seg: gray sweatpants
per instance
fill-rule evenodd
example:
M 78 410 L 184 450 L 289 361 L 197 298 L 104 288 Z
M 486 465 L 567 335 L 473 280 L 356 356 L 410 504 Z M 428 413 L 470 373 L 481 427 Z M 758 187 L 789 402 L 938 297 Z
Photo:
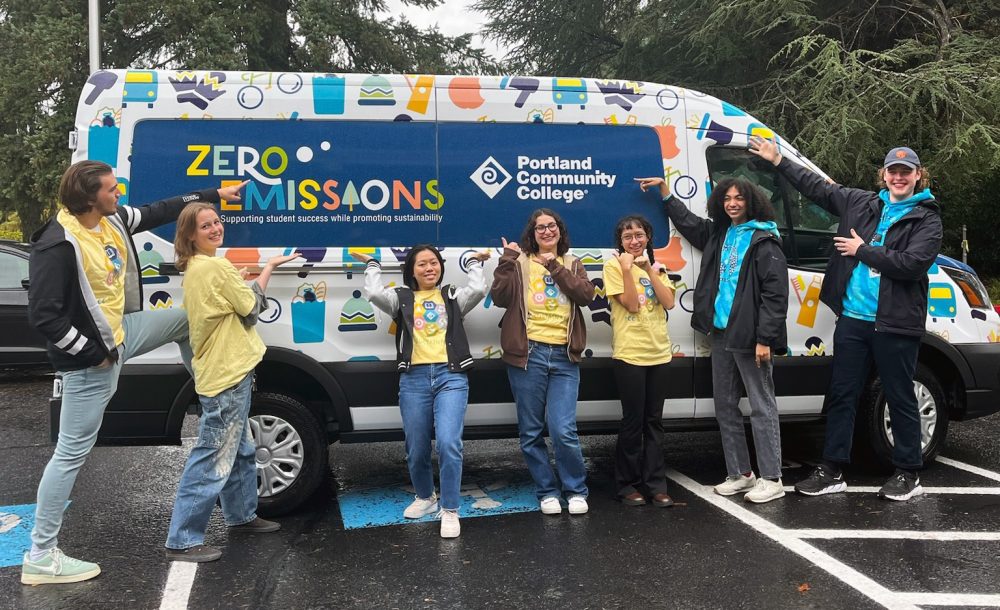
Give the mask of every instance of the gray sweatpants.
M 712 336 L 712 369 L 714 402 L 717 421 L 720 428 L 728 476 L 734 476 L 751 471 L 748 449 L 739 403 L 745 387 L 751 410 L 750 418 L 756 452 L 759 475 L 764 478 L 776 479 L 781 477 L 781 447 L 778 414 L 773 381 L 773 364 L 770 360 L 757 367 L 754 352 L 742 353 L 725 351 L 725 334 L 721 331 L 715 331 Z

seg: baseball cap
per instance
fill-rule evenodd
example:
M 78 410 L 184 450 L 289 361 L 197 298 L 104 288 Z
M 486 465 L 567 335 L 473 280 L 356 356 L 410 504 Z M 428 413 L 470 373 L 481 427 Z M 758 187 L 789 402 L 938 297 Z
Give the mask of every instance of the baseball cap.
M 904 165 L 915 169 L 921 166 L 919 158 L 915 152 L 910 147 L 896 147 L 889 151 L 885 158 L 883 167 L 888 167 L 892 165 Z

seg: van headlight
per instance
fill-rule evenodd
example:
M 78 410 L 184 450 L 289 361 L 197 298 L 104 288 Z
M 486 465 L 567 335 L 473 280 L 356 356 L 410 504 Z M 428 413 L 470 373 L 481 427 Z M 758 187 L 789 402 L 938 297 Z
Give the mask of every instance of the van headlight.
M 988 293 L 985 287 L 975 274 L 957 268 L 945 266 L 939 267 L 953 280 L 960 289 L 971 308 L 979 309 L 993 309 Z

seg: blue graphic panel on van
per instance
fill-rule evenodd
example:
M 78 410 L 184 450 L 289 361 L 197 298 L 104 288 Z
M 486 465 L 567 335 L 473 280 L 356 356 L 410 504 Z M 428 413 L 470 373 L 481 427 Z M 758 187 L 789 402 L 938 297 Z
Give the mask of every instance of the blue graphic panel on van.
M 404 246 L 427 241 L 443 246 L 500 245 L 500 236 L 516 239 L 531 211 L 542 206 L 554 209 L 565 218 L 575 247 L 610 247 L 613 224 L 621 215 L 643 213 L 653 222 L 659 246 L 666 242 L 668 224 L 654 194 L 641 194 L 632 177 L 662 174 L 659 143 L 652 128 L 576 125 L 338 121 L 149 120 L 136 125 L 131 161 L 131 203 L 137 205 L 189 191 L 249 180 L 240 202 L 224 202 L 220 210 L 227 227 L 225 246 L 238 247 L 359 245 L 363 246 Z M 174 225 L 156 230 L 161 237 L 172 241 Z

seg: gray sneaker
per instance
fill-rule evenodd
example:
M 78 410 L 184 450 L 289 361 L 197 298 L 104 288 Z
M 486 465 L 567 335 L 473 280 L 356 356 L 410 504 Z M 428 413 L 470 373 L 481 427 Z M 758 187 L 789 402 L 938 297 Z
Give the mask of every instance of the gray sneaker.
M 30 552 L 24 554 L 22 566 L 21 583 L 29 585 L 56 584 L 81 582 L 95 577 L 100 574 L 101 570 L 98 564 L 80 560 L 67 556 L 59 548 L 54 548 L 38 561 L 30 560 Z

